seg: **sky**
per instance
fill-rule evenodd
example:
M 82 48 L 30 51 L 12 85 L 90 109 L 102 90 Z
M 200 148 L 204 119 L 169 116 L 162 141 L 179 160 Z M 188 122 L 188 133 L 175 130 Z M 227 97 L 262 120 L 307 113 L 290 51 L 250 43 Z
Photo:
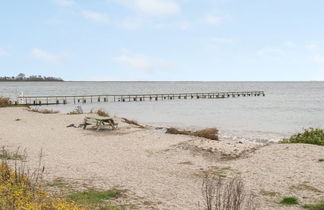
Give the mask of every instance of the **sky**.
M 121 0 L 0 0 L 0 76 L 13 76 L 22 72 L 28 75 L 40 75 L 61 77 L 66 80 L 109 81 L 265 81 L 303 81 L 324 80 L 324 0 L 318 0 Z

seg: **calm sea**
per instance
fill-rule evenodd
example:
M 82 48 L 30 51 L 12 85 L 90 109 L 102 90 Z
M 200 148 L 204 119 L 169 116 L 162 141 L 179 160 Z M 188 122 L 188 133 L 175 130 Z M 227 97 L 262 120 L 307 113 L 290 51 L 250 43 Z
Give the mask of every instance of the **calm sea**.
M 1 82 L 0 87 L 0 95 L 15 98 L 19 92 L 23 92 L 25 96 L 30 95 L 74 95 L 97 94 L 121 94 L 199 92 L 228 91 L 265 90 L 266 97 L 241 97 L 225 99 L 210 99 L 148 102 L 126 103 L 98 103 L 82 105 L 84 110 L 88 111 L 93 108 L 103 108 L 113 115 L 136 120 L 143 123 L 158 126 L 172 126 L 193 129 L 212 127 L 217 127 L 220 131 L 222 137 L 237 140 L 267 140 L 276 141 L 308 127 L 315 127 L 324 128 L 324 82 L 65 82 L 61 83 L 53 82 L 11 82 L 7 83 Z M 52 109 L 68 112 L 74 109 L 75 105 L 67 105 L 51 106 Z

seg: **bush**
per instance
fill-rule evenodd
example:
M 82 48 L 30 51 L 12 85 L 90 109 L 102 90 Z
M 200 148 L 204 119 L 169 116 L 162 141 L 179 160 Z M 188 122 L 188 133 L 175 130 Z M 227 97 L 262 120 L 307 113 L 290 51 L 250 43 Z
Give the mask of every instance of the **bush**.
M 317 129 L 311 128 L 307 129 L 305 129 L 304 132 L 296 134 L 288 139 L 283 140 L 282 142 L 285 143 L 300 143 L 311 144 L 320 145 L 324 146 L 324 130 L 316 128 Z
M 5 107 L 13 105 L 12 104 L 12 100 L 11 102 L 10 98 L 2 97 L 0 97 L 0 107 Z
M 214 140 L 219 140 L 218 135 L 218 130 L 215 128 L 209 128 L 201 130 L 195 131 L 195 132 L 183 130 L 179 130 L 175 128 L 167 128 L 167 129 L 166 133 L 170 134 L 181 135 L 187 135 L 200 137 L 209 139 Z
M 298 204 L 298 199 L 295 197 L 284 197 L 280 202 L 280 204 L 289 205 L 293 205 Z
M 209 210 L 241 210 L 245 209 L 248 210 L 252 210 L 256 209 L 254 202 L 254 197 L 250 194 L 246 193 L 242 179 L 240 177 L 236 177 L 232 179 L 225 183 L 220 176 L 217 180 L 206 176 L 203 181 L 202 188 L 202 193 L 204 200 L 204 209 Z

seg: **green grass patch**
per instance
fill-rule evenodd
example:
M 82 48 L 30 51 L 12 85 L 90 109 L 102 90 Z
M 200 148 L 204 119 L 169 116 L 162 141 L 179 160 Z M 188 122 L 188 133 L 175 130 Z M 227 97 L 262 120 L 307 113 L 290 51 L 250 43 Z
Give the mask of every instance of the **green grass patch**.
M 280 202 L 280 204 L 289 205 L 293 205 L 298 204 L 298 199 L 295 197 L 284 197 Z
M 311 204 L 303 205 L 303 209 L 304 208 L 312 210 L 324 210 L 324 201 L 321 202 L 317 204 Z
M 102 204 L 106 201 L 109 200 L 119 198 L 117 197 L 121 196 L 121 192 L 118 190 L 98 191 L 94 189 L 90 189 L 88 190 L 74 193 L 67 196 L 68 199 L 71 200 L 80 205 L 87 206 L 94 206 Z M 108 205 L 107 208 L 109 207 Z
M 284 139 L 282 142 L 283 143 L 299 143 L 312 144 L 324 146 L 324 130 L 316 128 L 317 129 L 312 128 L 308 128 L 310 129 L 305 129 L 304 132 L 294 135 L 288 139 Z

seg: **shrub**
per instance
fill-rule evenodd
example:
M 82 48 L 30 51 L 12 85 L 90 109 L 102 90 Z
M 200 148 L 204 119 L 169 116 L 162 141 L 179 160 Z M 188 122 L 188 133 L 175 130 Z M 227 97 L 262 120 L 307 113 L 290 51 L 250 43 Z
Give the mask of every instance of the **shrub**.
M 232 179 L 225 183 L 220 176 L 217 180 L 206 176 L 203 181 L 202 188 L 202 194 L 204 199 L 203 204 L 204 202 L 204 209 L 209 210 L 241 210 L 245 209 L 248 210 L 252 210 L 256 209 L 254 202 L 254 197 L 250 194 L 246 193 L 242 179 L 240 177 L 236 177 Z
M 6 107 L 12 105 L 12 100 L 11 102 L 10 98 L 4 97 L 0 97 L 0 107 Z
M 215 128 L 209 128 L 201 130 L 195 131 L 195 132 L 183 130 L 179 130 L 175 128 L 167 128 L 167 129 L 166 133 L 170 134 L 181 135 L 187 135 L 200 137 L 209 139 L 214 140 L 219 140 L 218 135 L 218 130 Z
M 280 204 L 289 205 L 293 205 L 298 204 L 298 199 L 295 197 L 284 197 L 280 202 Z
M 305 129 L 304 132 L 296 134 L 288 139 L 283 140 L 282 142 L 285 143 L 300 143 L 311 144 L 320 145 L 324 146 L 324 130 L 316 128 L 317 129 L 311 128 L 307 129 Z

